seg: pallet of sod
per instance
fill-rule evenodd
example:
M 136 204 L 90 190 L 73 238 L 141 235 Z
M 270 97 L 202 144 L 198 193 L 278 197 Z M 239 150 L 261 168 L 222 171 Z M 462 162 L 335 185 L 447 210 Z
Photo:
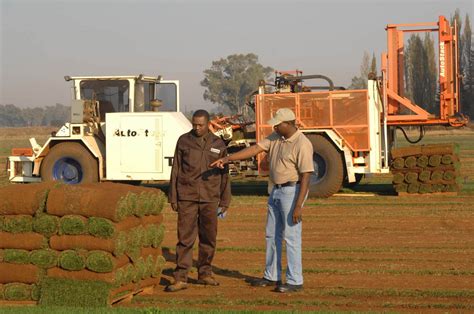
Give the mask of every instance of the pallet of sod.
M 459 174 L 460 165 L 459 158 L 459 145 L 451 143 L 445 144 L 421 145 L 392 149 L 391 154 L 393 159 L 391 163 L 391 171 L 393 174 L 393 183 L 395 190 L 399 195 L 410 194 L 445 193 L 457 193 L 461 188 L 461 180 Z
M 158 282 L 165 261 L 161 253 L 161 244 L 164 234 L 161 212 L 164 204 L 164 196 L 161 190 L 131 187 L 117 184 L 98 184 L 79 187 L 45 184 L 34 184 L 21 187 L 21 194 L 26 195 L 19 206 L 13 199 L 19 197 L 11 187 L 1 188 L 0 219 L 0 299 L 10 302 L 37 302 L 46 305 L 104 306 L 129 294 L 133 294 Z M 82 195 L 82 203 L 78 202 L 77 195 Z M 106 200 L 100 199 L 109 196 Z
M 48 231 L 38 229 L 38 219 L 44 211 L 48 194 L 53 184 L 34 184 L 32 185 L 11 185 L 0 188 L 0 303 L 5 304 L 36 304 L 40 297 L 40 291 L 41 281 L 45 273 L 44 263 L 49 263 L 41 257 L 42 253 L 48 251 Z

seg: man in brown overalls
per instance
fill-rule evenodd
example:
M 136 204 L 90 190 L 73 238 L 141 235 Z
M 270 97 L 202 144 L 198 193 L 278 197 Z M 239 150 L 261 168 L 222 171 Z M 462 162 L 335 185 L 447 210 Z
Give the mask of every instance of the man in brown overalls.
M 178 235 L 178 242 L 176 248 L 176 268 L 174 272 L 174 283 L 166 287 L 165 291 L 172 292 L 187 289 L 188 270 L 192 267 L 192 249 L 197 236 L 199 236 L 198 283 L 216 286 L 220 284 L 213 277 L 211 264 L 215 253 L 217 230 L 217 209 L 221 206 L 223 214 L 227 209 L 231 200 L 230 182 L 227 168 L 221 169 L 210 167 L 210 164 L 227 155 L 226 146 L 220 138 L 210 132 L 208 127 L 209 113 L 204 110 L 197 110 L 192 117 L 193 129 L 179 138 L 177 143 L 173 162 L 168 199 L 172 209 L 178 213 L 177 231 Z

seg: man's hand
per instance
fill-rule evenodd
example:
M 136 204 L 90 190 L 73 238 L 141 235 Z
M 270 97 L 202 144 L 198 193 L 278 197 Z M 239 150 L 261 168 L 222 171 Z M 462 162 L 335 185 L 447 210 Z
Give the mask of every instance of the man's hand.
M 171 207 L 173 211 L 177 212 L 178 211 L 178 207 L 177 203 L 171 203 Z
M 224 214 L 228 209 L 228 207 L 221 206 L 221 214 Z
M 210 164 L 210 167 L 214 167 L 213 168 L 217 167 L 221 169 L 223 169 L 225 165 L 229 163 L 229 159 L 227 155 L 226 157 L 221 158 Z
M 293 211 L 293 223 L 296 224 L 300 223 L 302 220 L 302 207 L 300 206 L 295 206 L 294 210 Z

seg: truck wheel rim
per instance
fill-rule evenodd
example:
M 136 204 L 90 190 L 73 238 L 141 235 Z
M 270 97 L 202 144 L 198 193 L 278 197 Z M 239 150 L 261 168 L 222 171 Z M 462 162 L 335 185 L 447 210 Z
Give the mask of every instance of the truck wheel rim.
M 327 169 L 326 161 L 318 154 L 313 154 L 313 159 L 314 171 L 311 176 L 310 180 L 310 184 L 316 184 L 320 182 L 326 174 L 326 167 Z
M 53 169 L 53 177 L 55 180 L 62 181 L 68 184 L 76 184 L 81 182 L 83 174 L 81 165 L 74 159 L 67 157 L 59 159 L 55 163 Z

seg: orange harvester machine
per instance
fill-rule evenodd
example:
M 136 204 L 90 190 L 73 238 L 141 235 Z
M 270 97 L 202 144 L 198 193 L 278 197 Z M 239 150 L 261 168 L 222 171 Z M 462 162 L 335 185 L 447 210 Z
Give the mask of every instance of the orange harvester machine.
M 379 122 L 385 133 L 390 127 L 405 126 L 443 125 L 457 127 L 467 125 L 468 119 L 460 113 L 458 36 L 456 23 L 451 27 L 445 17 L 440 16 L 437 23 L 395 24 L 387 25 L 387 52 L 382 54 L 382 76 L 376 84 L 382 109 Z M 346 90 L 311 92 L 262 94 L 256 95 L 256 119 L 257 141 L 263 139 L 273 131 L 272 126 L 265 124 L 279 108 L 287 107 L 294 110 L 300 129 L 312 132 L 327 130 L 334 131 L 352 151 L 353 157 L 366 155 L 371 149 L 371 136 L 370 123 L 369 90 Z M 437 32 L 439 47 L 439 96 L 440 100 L 439 113 L 430 113 L 404 96 L 404 34 L 416 32 Z M 268 169 L 264 156 L 259 156 L 259 169 L 262 174 Z M 392 143 L 388 143 L 384 149 L 390 149 Z

